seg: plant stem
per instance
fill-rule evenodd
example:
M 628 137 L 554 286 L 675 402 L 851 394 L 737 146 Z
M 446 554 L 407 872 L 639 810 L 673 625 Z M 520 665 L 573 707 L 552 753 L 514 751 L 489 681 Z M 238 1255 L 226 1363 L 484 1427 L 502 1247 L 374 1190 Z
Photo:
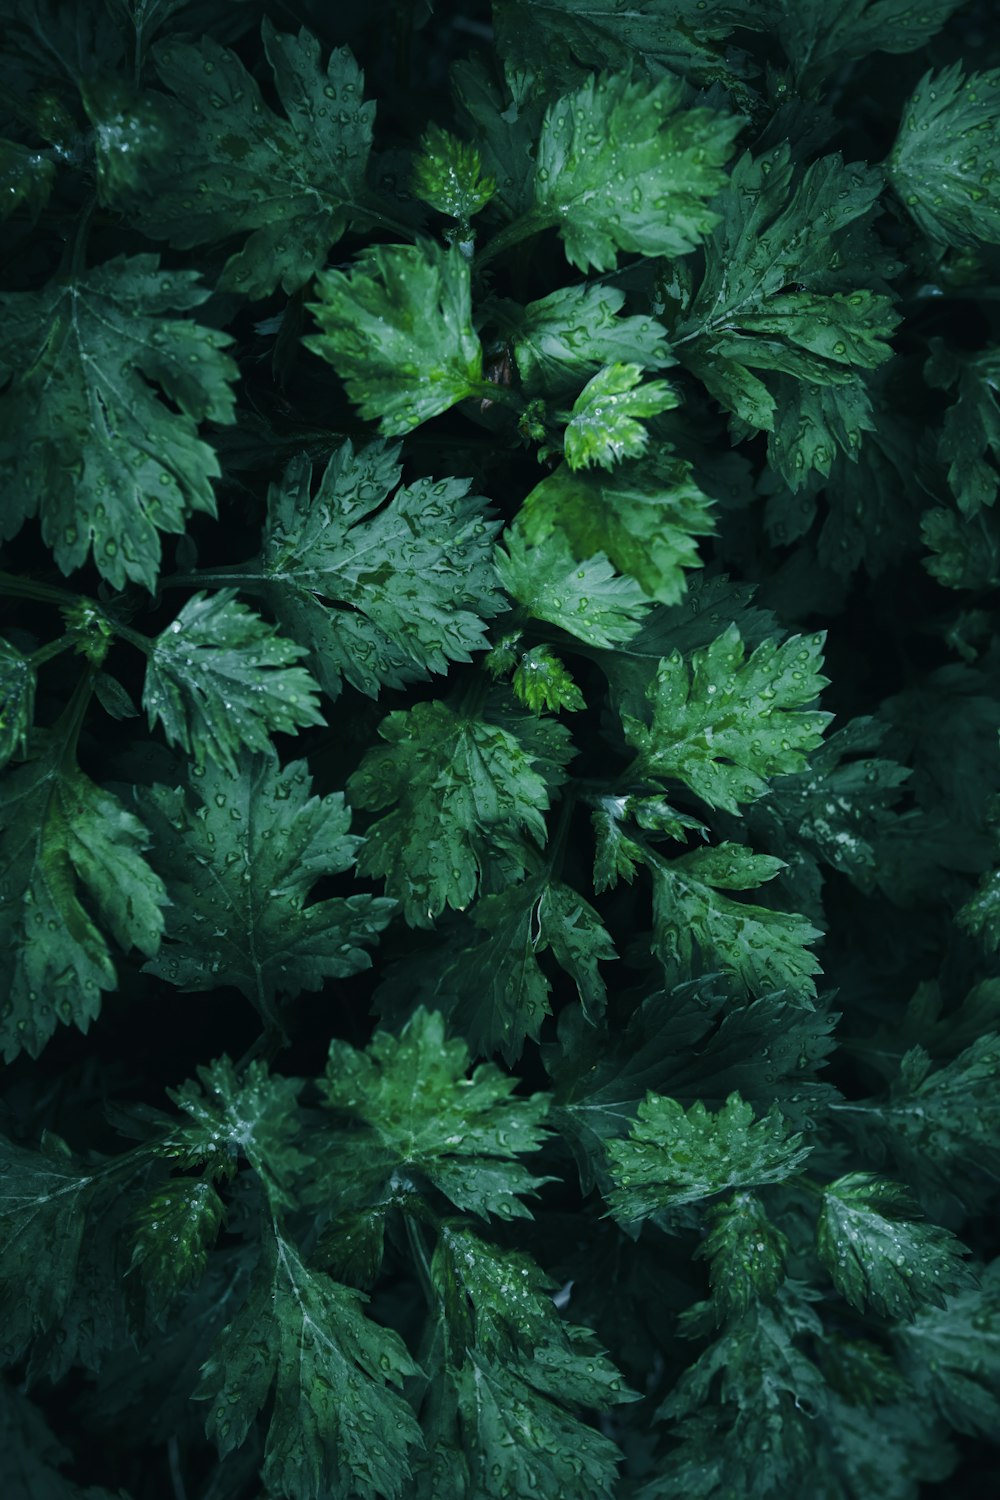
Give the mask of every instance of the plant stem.
M 32 653 L 29 659 L 32 665 L 36 667 L 72 648 L 79 640 L 78 634 L 74 632 L 68 632 L 58 639 Z
M 13 575 L 0 571 L 0 596 L 5 594 L 11 597 L 26 599 L 63 606 L 74 602 L 83 596 L 69 590 Z
M 475 260 L 476 268 L 480 269 L 498 256 L 514 246 L 552 226 L 556 221 L 548 216 L 543 217 L 532 209 L 514 220 L 496 235 L 483 249 L 476 252 Z

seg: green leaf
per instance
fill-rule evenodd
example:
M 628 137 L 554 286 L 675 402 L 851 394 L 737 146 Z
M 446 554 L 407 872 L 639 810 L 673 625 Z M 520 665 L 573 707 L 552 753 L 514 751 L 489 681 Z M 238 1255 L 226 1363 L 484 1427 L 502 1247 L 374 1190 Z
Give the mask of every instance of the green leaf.
M 27 754 L 28 736 L 33 724 L 36 676 L 32 662 L 4 638 L 0 636 L 0 768 L 4 767 L 15 755 Z
M 940 1309 L 924 1308 L 912 1322 L 896 1328 L 892 1334 L 906 1374 L 920 1395 L 929 1399 L 947 1422 L 959 1432 L 993 1439 L 1000 1423 L 1000 1259 L 995 1259 L 985 1268 L 981 1286 L 950 1297 Z
M 201 1167 L 213 1178 L 227 1180 L 234 1175 L 240 1158 L 245 1158 L 263 1188 L 272 1212 L 295 1205 L 294 1193 L 306 1172 L 315 1172 L 316 1161 L 299 1148 L 303 1122 L 298 1102 L 303 1080 L 271 1075 L 263 1062 L 254 1059 L 241 1071 L 226 1055 L 207 1066 L 198 1066 L 196 1078 L 166 1092 L 187 1118 L 173 1125 L 162 1146 L 163 1154 L 184 1168 Z
M 598 964 L 618 958 L 614 945 L 594 907 L 533 858 L 529 876 L 496 893 L 482 896 L 471 911 L 471 928 L 446 930 L 436 951 L 405 964 L 378 992 L 382 1012 L 406 1013 L 415 996 L 451 1016 L 476 1053 L 488 1056 L 499 1050 L 510 1065 L 520 1057 L 527 1037 L 537 1041 L 544 1018 L 550 1013 L 551 982 L 539 959 L 547 951 L 574 982 L 588 1022 L 595 1025 L 606 1005 L 606 987 Z
M 534 488 L 524 502 L 517 525 L 529 542 L 540 543 L 555 531 L 564 535 L 578 560 L 604 553 L 617 569 L 635 579 L 649 597 L 670 605 L 681 599 L 686 587 L 685 569 L 701 567 L 697 537 L 714 532 L 716 524 L 711 501 L 698 486 L 688 462 L 656 453 L 637 463 L 618 464 L 609 475 L 575 473 L 564 463 Z
M 642 366 L 634 363 L 608 365 L 590 380 L 575 402 L 564 436 L 565 455 L 571 470 L 596 465 L 611 469 L 623 458 L 635 458 L 642 454 L 648 442 L 648 432 L 637 419 L 656 415 L 677 405 L 680 397 L 665 381 L 654 381 L 641 386 Z
M 604 366 L 621 362 L 638 364 L 645 368 L 658 368 L 672 363 L 662 325 L 648 315 L 618 316 L 625 303 L 625 292 L 609 285 L 583 285 L 559 289 L 523 307 L 502 299 L 489 303 L 489 318 L 512 344 L 522 385 L 529 395 L 563 396 L 578 387 L 581 380 L 597 373 Z
M 956 915 L 959 926 L 978 937 L 991 948 L 1000 949 L 1000 870 L 992 869 L 983 875 L 973 896 L 961 907 Z
M 492 539 L 498 529 L 482 496 L 468 494 L 469 480 L 423 478 L 399 487 L 398 449 L 377 441 L 356 452 L 349 441 L 334 452 L 313 494 L 311 465 L 305 454 L 292 460 L 280 482 L 271 486 L 260 559 L 239 570 L 238 585 L 259 590 L 285 632 L 310 650 L 309 666 L 328 695 L 338 697 L 343 680 L 374 698 L 382 685 L 396 688 L 447 671 L 451 661 L 465 661 L 487 645 L 485 621 L 503 607 L 492 565 Z
M 294 762 L 282 769 L 271 758 L 244 754 L 233 774 L 212 763 L 194 770 L 190 791 L 157 786 L 137 795 L 154 836 L 154 862 L 169 895 L 164 944 L 145 968 L 190 993 L 234 985 L 271 1020 L 277 999 L 321 988 L 326 979 L 346 977 L 370 966 L 369 949 L 389 920 L 395 904 L 361 892 L 309 902 L 309 893 L 318 880 L 351 869 L 361 839 L 349 833 L 350 815 L 341 793 L 313 797 L 306 762 Z
M 973 355 L 950 349 L 942 338 L 930 339 L 931 352 L 924 369 L 925 378 L 932 387 L 945 390 L 957 387 L 957 396 L 946 412 L 938 435 L 937 452 L 948 468 L 948 480 L 960 510 L 967 515 L 994 504 L 1000 484 L 997 464 L 1000 460 L 1000 406 L 996 395 L 1000 380 L 1000 348 L 989 348 Z
M 36 218 L 48 201 L 54 185 L 56 162 L 52 156 L 7 139 L 0 139 L 0 218 L 7 218 L 25 204 L 32 218 Z
M 161 558 L 159 531 L 182 532 L 191 511 L 216 512 L 211 480 L 221 472 L 213 449 L 198 437 L 199 422 L 231 423 L 236 365 L 223 351 L 231 342 L 229 335 L 168 313 L 196 308 L 210 295 L 193 271 L 160 271 L 156 255 L 120 256 L 66 282 L 57 278 L 40 291 L 4 293 L 0 302 L 6 337 L 0 361 L 4 437 L 0 438 L 0 475 L 5 495 L 0 537 L 14 537 L 27 519 L 39 514 L 43 537 L 64 574 L 84 565 L 92 549 L 95 567 L 118 590 L 130 579 L 153 589 Z
M 708 1212 L 709 1232 L 694 1253 L 710 1262 L 709 1274 L 716 1322 L 744 1316 L 754 1301 L 771 1299 L 784 1278 L 788 1242 L 785 1235 L 771 1223 L 759 1199 L 752 1193 L 737 1190 L 728 1198 L 712 1206 Z
M 907 1319 L 926 1303 L 944 1307 L 947 1294 L 961 1289 L 969 1277 L 960 1257 L 969 1252 L 948 1230 L 916 1220 L 917 1207 L 903 1187 L 863 1172 L 853 1172 L 824 1188 L 822 1212 L 817 1226 L 817 1251 L 838 1289 L 847 1300 L 862 1310 L 868 1303 L 884 1316 Z
M 880 173 L 860 163 L 845 165 L 839 155 L 824 156 L 798 175 L 787 143 L 755 159 L 747 152 L 734 164 L 729 191 L 720 196 L 720 219 L 705 249 L 705 274 L 673 330 L 672 351 L 700 378 L 723 408 L 753 428 L 773 429 L 776 393 L 750 371 L 782 372 L 813 386 L 852 384 L 854 369 L 871 369 L 890 357 L 888 339 L 900 321 L 889 298 L 852 283 L 859 229 L 870 219 L 882 185 Z
M 544 94 L 537 88 L 532 71 L 505 70 L 500 75 L 482 55 L 457 60 L 451 69 L 457 120 L 476 141 L 485 168 L 496 183 L 495 202 L 514 218 L 530 208 L 534 178 L 536 145 L 546 104 Z
M 349 794 L 355 806 L 374 811 L 391 808 L 371 826 L 357 866 L 362 874 L 386 878 L 386 892 L 398 900 L 409 925 L 428 926 L 448 906 L 463 910 L 476 895 L 485 870 L 498 857 L 515 870 L 525 868 L 515 836 L 524 829 L 540 847 L 546 840 L 544 813 L 550 806 L 545 764 L 528 736 L 482 717 L 459 713 L 438 700 L 389 714 L 378 727 L 384 745 L 370 747 L 349 783 Z M 545 742 L 557 766 L 569 757 L 568 735 L 561 725 L 547 721 Z
M 905 54 L 916 50 L 938 32 L 963 0 L 932 0 L 915 6 L 911 0 L 843 0 L 834 9 L 820 0 L 774 0 L 775 20 L 780 41 L 792 65 L 800 89 L 815 88 L 818 83 L 850 64 L 865 61 L 874 52 Z
M 105 1488 L 89 1487 L 85 1491 L 58 1470 L 71 1464 L 71 1454 L 51 1429 L 41 1411 L 9 1376 L 0 1383 L 0 1484 L 9 1500 L 115 1500 Z
M 477 147 L 432 124 L 421 139 L 420 150 L 413 167 L 413 188 L 417 196 L 436 210 L 465 224 L 489 203 L 496 189 L 495 181 L 483 172 L 481 156 Z
M 565 1496 L 567 1500 L 611 1500 L 621 1454 L 615 1444 L 532 1386 L 518 1368 L 497 1363 L 478 1353 L 471 1353 L 458 1376 L 458 1407 L 479 1494 L 492 1497 L 502 1495 L 505 1486 L 513 1494 L 530 1494 L 533 1480 L 542 1493 Z
M 778 415 L 768 441 L 768 461 L 793 493 L 812 481 L 813 473 L 828 477 L 840 454 L 853 463 L 857 458 L 864 434 L 876 431 L 876 424 L 868 391 L 862 380 L 853 377 L 843 385 L 811 386 L 784 375 L 773 378 L 778 404 Z
M 719 218 L 707 204 L 726 183 L 722 169 L 742 121 L 706 108 L 683 106 L 683 84 L 667 77 L 651 87 L 620 72 L 592 77 L 579 89 L 550 106 L 543 123 L 537 149 L 533 214 L 540 223 L 558 225 L 568 260 L 582 271 L 614 269 L 620 250 L 648 256 L 678 256 L 693 250 Z
M 62 742 L 56 736 L 43 756 L 7 773 L 0 789 L 0 947 L 10 957 L 0 978 L 0 1040 L 8 1062 L 22 1050 L 37 1058 L 59 1024 L 74 1024 L 85 1033 L 99 1012 L 101 991 L 115 988 L 116 972 L 105 931 L 124 952 L 135 946 L 146 956 L 157 952 L 164 926 L 163 907 L 168 898 L 161 880 L 143 854 L 150 840 L 145 826 L 112 795 L 85 777 L 66 756 Z
M 394 1172 L 419 1173 L 461 1210 L 506 1219 L 531 1216 L 519 1196 L 533 1193 L 544 1179 L 534 1177 L 516 1156 L 537 1151 L 543 1143 L 548 1100 L 542 1093 L 526 1098 L 511 1098 L 516 1081 L 491 1063 L 480 1063 L 468 1078 L 469 1050 L 463 1039 L 446 1040 L 442 1015 L 418 1007 L 398 1037 L 380 1029 L 364 1052 L 344 1042 L 331 1042 L 325 1077 L 319 1086 L 327 1107 L 365 1122 L 372 1136 L 353 1134 L 344 1138 L 346 1165 L 334 1165 L 334 1183 L 351 1174 L 371 1183 L 387 1183 Z
M 993 154 L 1000 143 L 1000 69 L 965 74 L 960 60 L 938 73 L 926 72 L 905 104 L 898 133 L 888 164 L 889 178 L 918 227 L 935 243 L 960 247 L 975 246 L 978 242 L 1000 243 L 1000 184 L 994 171 Z
M 818 672 L 825 635 L 791 637 L 780 645 L 771 640 L 761 643 L 747 659 L 738 628 L 733 625 L 710 645 L 694 653 L 688 667 L 678 650 L 662 661 L 647 694 L 652 717 L 649 726 L 623 712 L 622 722 L 627 740 L 638 752 L 633 772 L 641 778 L 657 780 L 680 779 L 710 806 L 737 813 L 741 803 L 766 795 L 770 778 L 804 769 L 808 752 L 816 749 L 831 715 L 805 709 L 829 681 Z
M 235 597 L 236 589 L 223 589 L 210 596 L 199 591 L 149 647 L 142 702 L 151 727 L 160 721 L 169 744 L 181 746 L 198 763 L 213 761 L 235 774 L 240 750 L 270 751 L 270 734 L 277 731 L 291 733 L 304 726 L 326 724 L 318 709 L 316 685 L 304 667 L 291 665 L 307 654 L 306 648 L 286 639 Z
M 715 1115 L 698 1100 L 686 1111 L 676 1100 L 650 1092 L 640 1105 L 628 1139 L 607 1143 L 615 1189 L 608 1200 L 613 1213 L 621 1220 L 644 1218 L 665 1209 L 700 1201 L 726 1189 L 752 1187 L 783 1181 L 797 1170 L 810 1151 L 774 1106 L 758 1121 L 751 1107 L 734 1092 Z
M 821 967 L 808 948 L 822 933 L 800 915 L 736 901 L 719 893 L 721 889 L 751 889 L 776 875 L 783 862 L 729 842 L 667 861 L 646 852 L 646 861 L 653 878 L 653 951 L 669 969 L 677 968 L 683 976 L 692 973 L 696 953 L 706 969 L 718 968 L 737 982 L 740 988 L 756 994 L 783 987 L 807 999 L 815 995 L 814 976 Z
M 445 251 L 428 240 L 412 246 L 378 245 L 355 257 L 351 271 L 327 270 L 316 277 L 320 301 L 308 304 L 322 332 L 304 338 L 304 345 L 333 364 L 364 419 L 378 420 L 384 436 L 402 435 L 465 398 L 483 394 L 482 348 L 472 325 L 469 261 L 456 245 Z
M 544 645 L 538 645 L 522 653 L 512 679 L 512 685 L 516 699 L 534 712 L 567 710 L 575 712 L 586 707 L 585 699 L 560 658 Z
M 921 520 L 921 537 L 930 554 L 923 559 L 923 567 L 946 588 L 981 590 L 990 589 L 1000 582 L 1000 519 L 995 512 L 979 512 L 972 516 L 962 516 L 949 508 L 937 507 L 925 513 Z
M 296 1500 L 375 1500 L 402 1496 L 410 1476 L 407 1450 L 420 1443 L 420 1428 L 398 1387 L 418 1370 L 398 1335 L 365 1315 L 363 1294 L 307 1267 L 293 1245 L 276 1231 L 266 1248 L 248 1299 L 222 1333 L 205 1367 L 196 1397 L 211 1404 L 205 1427 L 224 1456 L 243 1444 L 261 1408 L 269 1407 L 261 1477 L 268 1488 Z
M 259 86 L 235 53 L 204 35 L 194 43 L 170 38 L 155 49 L 156 68 L 171 97 L 161 96 L 162 129 L 172 148 L 166 152 L 154 137 L 136 194 L 126 194 L 125 205 L 146 233 L 182 249 L 248 235 L 243 247 L 225 261 L 219 287 L 255 298 L 267 297 L 279 285 L 291 293 L 308 281 L 360 211 L 375 105 L 363 102 L 363 76 L 347 48 L 335 48 L 324 68 L 317 39 L 303 29 L 297 36 L 278 33 L 266 18 L 262 28 L 264 50 L 284 116 L 266 105 Z
M 138 1267 L 156 1290 L 168 1300 L 190 1282 L 201 1278 L 207 1263 L 207 1253 L 215 1241 L 226 1214 L 225 1207 L 212 1182 L 190 1177 L 176 1177 L 162 1184 L 146 1201 L 136 1216 L 131 1267 Z
M 549 622 L 590 645 L 610 650 L 635 635 L 651 604 L 638 582 L 618 575 L 603 552 L 578 561 L 562 533 L 553 529 L 537 546 L 530 546 L 522 529 L 512 526 L 504 534 L 504 546 L 496 548 L 495 565 L 505 590 L 535 618 Z

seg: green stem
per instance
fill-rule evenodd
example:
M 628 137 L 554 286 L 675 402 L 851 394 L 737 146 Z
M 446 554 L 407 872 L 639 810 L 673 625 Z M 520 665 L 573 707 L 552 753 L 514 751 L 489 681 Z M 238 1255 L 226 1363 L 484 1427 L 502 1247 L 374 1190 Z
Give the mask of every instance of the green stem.
M 34 667 L 39 666 L 72 648 L 77 644 L 80 638 L 76 632 L 68 632 L 58 639 L 38 649 L 30 655 L 29 660 Z
M 434 1288 L 427 1248 L 421 1228 L 409 1213 L 403 1213 L 407 1236 L 420 1285 L 429 1309 L 433 1313 L 437 1311 L 439 1300 Z
M 556 827 L 548 848 L 547 865 L 551 878 L 558 878 L 574 809 L 578 798 L 577 786 L 570 784 L 561 799 Z
M 263 582 L 263 575 L 259 573 L 252 573 L 248 570 L 256 563 L 257 559 L 251 559 L 244 563 L 218 566 L 210 569 L 178 573 L 157 580 L 160 588 L 173 587 L 192 587 L 199 588 L 207 585 L 230 586 L 243 585 L 249 587 Z
M 64 766 L 75 759 L 78 740 L 83 721 L 93 693 L 95 680 L 99 669 L 92 663 L 78 681 L 71 697 L 54 728 L 54 734 L 63 740 L 59 756 L 60 764 Z
M 4 595 L 62 606 L 74 602 L 83 596 L 69 590 L 13 575 L 0 571 L 0 598 Z

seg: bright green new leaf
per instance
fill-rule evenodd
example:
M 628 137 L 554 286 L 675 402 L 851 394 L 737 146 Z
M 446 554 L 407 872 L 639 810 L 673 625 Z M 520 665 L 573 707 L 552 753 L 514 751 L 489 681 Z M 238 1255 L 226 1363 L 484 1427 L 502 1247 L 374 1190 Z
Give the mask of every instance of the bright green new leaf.
M 968 1251 L 948 1230 L 918 1220 L 918 1207 L 901 1185 L 861 1172 L 853 1172 L 824 1188 L 822 1211 L 817 1226 L 817 1251 L 840 1293 L 856 1307 L 873 1306 L 880 1315 L 907 1320 L 926 1303 L 944 1307 L 947 1294 L 960 1290 L 969 1278 L 961 1257 Z
M 204 1368 L 196 1396 L 210 1404 L 205 1426 L 223 1456 L 242 1446 L 261 1409 L 269 1407 L 261 1477 L 269 1489 L 293 1500 L 396 1500 L 405 1493 L 410 1474 L 408 1450 L 421 1442 L 420 1427 L 399 1390 L 405 1378 L 419 1373 L 399 1335 L 365 1315 L 363 1294 L 307 1267 L 295 1247 L 276 1230 L 266 1248 L 248 1299 L 224 1330 Z
M 709 1231 L 695 1252 L 696 1257 L 708 1260 L 716 1322 L 720 1323 L 743 1316 L 754 1301 L 771 1299 L 784 1277 L 788 1242 L 786 1236 L 770 1222 L 758 1196 L 746 1191 L 737 1191 L 708 1210 Z
M 483 497 L 469 494 L 469 480 L 423 478 L 399 487 L 398 449 L 377 441 L 356 452 L 349 441 L 334 452 L 313 494 L 308 457 L 293 458 L 281 481 L 270 486 L 261 557 L 238 571 L 238 586 L 260 591 L 285 632 L 310 650 L 309 667 L 330 697 L 338 697 L 344 680 L 374 698 L 382 686 L 396 687 L 447 671 L 450 661 L 465 661 L 487 645 L 485 621 L 504 607 L 492 565 L 492 540 L 498 528 Z
M 775 876 L 784 862 L 729 842 L 666 861 L 646 850 L 644 856 L 653 878 L 653 948 L 662 963 L 686 976 L 694 971 L 696 955 L 703 970 L 720 969 L 750 993 L 759 994 L 783 987 L 807 999 L 815 994 L 814 976 L 821 966 L 808 948 L 822 933 L 799 914 L 741 902 L 720 893 L 724 889 L 750 890 Z
M 1000 403 L 996 394 L 1000 386 L 1000 348 L 995 347 L 971 354 L 950 349 L 942 338 L 930 340 L 930 355 L 923 372 L 929 384 L 938 389 L 958 388 L 956 398 L 946 411 L 938 437 L 937 447 L 940 458 L 948 467 L 948 480 L 959 507 L 968 516 L 983 507 L 993 505 L 1000 487 Z
M 284 116 L 267 106 L 259 86 L 235 53 L 203 34 L 196 43 L 169 39 L 155 49 L 156 68 L 171 97 L 160 98 L 160 131 L 148 130 L 148 157 L 134 192 L 125 194 L 125 204 L 147 234 L 183 249 L 248 236 L 243 246 L 225 262 L 219 287 L 259 299 L 280 286 L 293 293 L 321 267 L 328 251 L 363 208 L 365 168 L 371 143 L 375 105 L 363 101 L 363 76 L 347 48 L 335 48 L 324 68 L 317 39 L 303 29 L 297 36 L 277 32 L 266 18 L 262 28 L 264 50 Z
M 417 196 L 436 210 L 465 224 L 489 203 L 496 189 L 495 181 L 483 172 L 480 154 L 476 146 L 466 142 L 435 125 L 431 125 L 420 141 L 420 150 L 413 167 L 413 187 Z
M 101 991 L 115 988 L 117 974 L 105 932 L 125 951 L 135 947 L 148 956 L 157 952 L 164 926 L 165 888 L 144 854 L 150 839 L 146 827 L 113 796 L 83 775 L 66 755 L 61 740 L 55 738 L 43 756 L 7 773 L 0 790 L 0 949 L 10 957 L 0 978 L 0 1042 L 8 1062 L 22 1050 L 37 1058 L 59 1024 L 73 1024 L 86 1031 L 99 1012 Z
M 378 420 L 384 436 L 402 435 L 468 397 L 488 394 L 493 388 L 484 383 L 481 346 L 472 324 L 469 262 L 457 245 L 445 250 L 424 239 L 415 245 L 377 245 L 355 258 L 350 271 L 327 270 L 316 277 L 320 301 L 309 304 L 322 332 L 304 338 L 304 345 L 333 364 L 364 419 Z
M 687 462 L 657 453 L 637 463 L 618 464 L 609 475 L 575 472 L 563 464 L 534 487 L 524 503 L 517 524 L 529 542 L 540 543 L 555 530 L 562 534 L 580 560 L 603 552 L 618 570 L 636 580 L 648 596 L 666 604 L 676 604 L 686 589 L 685 569 L 701 567 L 697 539 L 714 531 L 716 523 L 711 500 L 700 489 Z
M 255 1059 L 241 1072 L 226 1055 L 207 1066 L 198 1066 L 196 1078 L 166 1092 L 187 1118 L 173 1126 L 163 1144 L 163 1155 L 184 1168 L 200 1167 L 213 1179 L 229 1180 L 236 1171 L 240 1157 L 245 1159 L 263 1187 L 272 1213 L 295 1203 L 293 1192 L 306 1172 L 315 1170 L 315 1161 L 298 1147 L 302 1122 L 298 1100 L 303 1081 L 268 1073 L 267 1065 Z
M 598 75 L 548 108 L 537 148 L 533 216 L 540 225 L 558 226 L 569 261 L 583 271 L 613 269 L 620 251 L 651 256 L 678 256 L 693 250 L 719 220 L 709 202 L 725 183 L 723 168 L 741 123 L 738 116 L 682 104 L 684 89 L 679 81 L 668 76 L 651 86 L 624 73 Z
M 807 753 L 817 748 L 830 715 L 806 708 L 829 681 L 819 673 L 824 635 L 792 637 L 780 645 L 771 639 L 761 643 L 747 659 L 738 628 L 733 624 L 709 646 L 693 653 L 688 666 L 678 650 L 662 661 L 647 694 L 652 721 L 647 725 L 623 712 L 622 722 L 627 740 L 638 752 L 633 772 L 642 779 L 682 781 L 710 806 L 736 813 L 740 804 L 766 795 L 770 777 L 804 770 Z
M 656 381 L 641 385 L 642 366 L 632 363 L 620 363 L 606 366 L 590 380 L 575 402 L 564 436 L 565 455 L 571 470 L 597 465 L 611 470 L 621 459 L 641 456 L 648 442 L 648 432 L 638 418 L 654 416 L 679 404 L 679 396 L 666 382 Z
M 152 1193 L 135 1216 L 132 1267 L 140 1267 L 144 1277 L 167 1301 L 189 1283 L 200 1278 L 207 1264 L 207 1253 L 214 1243 L 227 1211 L 213 1184 L 204 1178 L 177 1177 L 168 1180 Z
M 489 304 L 490 318 L 512 344 L 520 380 L 528 395 L 560 396 L 578 388 L 582 379 L 589 378 L 604 366 L 622 362 L 639 364 L 644 368 L 658 368 L 672 363 L 663 326 L 649 315 L 618 316 L 625 303 L 625 293 L 612 285 L 583 285 L 561 288 L 525 306 L 501 299 Z
M 614 1140 L 607 1143 L 615 1189 L 608 1202 L 618 1219 L 629 1220 L 646 1217 L 665 1209 L 696 1202 L 733 1187 L 755 1187 L 784 1180 L 798 1169 L 810 1151 L 775 1107 L 757 1121 L 752 1108 L 734 1092 L 717 1113 L 708 1112 L 699 1100 L 686 1111 L 676 1100 L 650 1092 L 641 1104 L 627 1140 Z
M 54 157 L 47 152 L 37 151 L 15 141 L 0 138 L 0 218 L 7 218 L 25 204 L 33 217 L 37 217 L 48 201 L 55 181 L 56 165 Z
M 521 527 L 511 527 L 504 534 L 504 547 L 496 548 L 495 565 L 503 586 L 532 616 L 555 625 L 592 646 L 611 649 L 635 635 L 651 603 L 636 580 L 618 575 L 603 552 L 578 561 L 561 531 L 552 530 L 535 546 L 529 546 Z
M 981 1286 L 948 1298 L 942 1308 L 924 1308 L 913 1321 L 894 1330 L 893 1337 L 902 1358 L 905 1372 L 917 1391 L 931 1402 L 949 1424 L 962 1433 L 993 1438 L 1000 1427 L 1000 1259 L 995 1259 L 984 1269 Z
M 470 1057 L 465 1041 L 446 1038 L 442 1015 L 418 1007 L 398 1037 L 380 1030 L 364 1052 L 338 1041 L 331 1043 L 325 1077 L 319 1086 L 327 1107 L 367 1123 L 373 1139 L 353 1133 L 342 1140 L 347 1167 L 332 1159 L 333 1180 L 353 1172 L 365 1181 L 382 1185 L 396 1172 L 421 1174 L 459 1209 L 487 1217 L 531 1217 L 519 1196 L 532 1193 L 541 1182 L 516 1159 L 518 1155 L 537 1151 L 543 1143 L 548 1097 L 512 1098 L 516 1080 L 491 1063 L 480 1063 L 468 1078 Z
M 463 910 L 475 896 L 487 869 L 523 871 L 525 861 L 512 834 L 525 829 L 539 847 L 545 843 L 551 777 L 570 755 L 567 733 L 559 723 L 545 721 L 545 748 L 531 740 L 528 723 L 509 728 L 485 718 L 458 712 L 438 700 L 389 714 L 378 727 L 383 744 L 370 747 L 348 785 L 349 795 L 356 806 L 374 811 L 391 808 L 370 827 L 357 865 L 362 874 L 385 878 L 387 894 L 400 901 L 407 923 L 427 927 L 448 906 Z
M 277 999 L 320 988 L 326 979 L 344 977 L 371 966 L 368 951 L 392 914 L 395 904 L 362 892 L 308 902 L 315 882 L 352 868 L 360 840 L 349 833 L 350 815 L 341 793 L 313 797 L 306 764 L 298 760 L 281 769 L 271 757 L 243 755 L 234 773 L 212 763 L 193 770 L 189 791 L 158 786 L 139 794 L 140 807 L 153 832 L 155 867 L 170 897 L 163 947 L 146 969 L 189 992 L 234 985 L 270 1020 Z
M 535 712 L 549 711 L 558 712 L 563 709 L 578 711 L 586 706 L 585 699 L 560 658 L 545 644 L 528 649 L 522 653 L 512 679 L 512 686 L 517 700 Z
M 221 472 L 213 449 L 198 437 L 199 422 L 232 422 L 236 365 L 224 352 L 231 336 L 170 313 L 198 307 L 210 295 L 194 271 L 160 271 L 157 255 L 120 256 L 70 280 L 53 279 L 42 291 L 5 293 L 0 298 L 5 337 L 0 358 L 2 433 L 0 437 L 0 479 L 5 497 L 0 520 L 0 537 L 14 537 L 27 519 L 39 514 L 43 538 L 65 574 L 83 566 L 91 552 L 100 574 L 116 589 L 131 579 L 153 589 L 160 565 L 160 532 L 182 532 L 191 511 L 216 512 L 211 480 Z
M 778 391 L 752 371 L 784 373 L 793 377 L 795 386 L 852 384 L 854 370 L 874 368 L 891 356 L 888 339 L 899 322 L 890 299 L 851 282 L 857 249 L 850 241 L 870 219 L 882 185 L 879 173 L 860 163 L 845 165 L 839 155 L 826 156 L 797 175 L 788 144 L 756 159 L 746 152 L 734 166 L 729 190 L 720 197 L 720 221 L 706 245 L 704 274 L 694 296 L 681 313 L 672 334 L 672 352 L 688 366 L 723 408 L 752 428 L 772 430 Z
M 32 662 L 4 638 L 0 636 L 0 768 L 4 767 L 14 755 L 27 753 L 28 736 L 33 724 L 36 675 Z
M 241 750 L 270 751 L 272 732 L 294 732 L 300 727 L 326 723 L 318 709 L 316 684 L 304 668 L 294 664 L 307 654 L 307 649 L 277 634 L 277 629 L 236 599 L 236 589 L 222 589 L 210 596 L 199 592 L 185 604 L 173 622 L 149 645 L 143 699 L 151 727 L 160 721 L 169 744 L 181 746 L 198 763 L 213 761 L 235 774 Z
M 935 75 L 931 70 L 924 74 L 905 105 L 896 140 L 887 164 L 890 180 L 915 222 L 934 243 L 969 248 L 980 242 L 1000 243 L 1000 181 L 995 168 L 995 154 L 1000 146 L 1000 69 L 965 74 L 960 60 Z

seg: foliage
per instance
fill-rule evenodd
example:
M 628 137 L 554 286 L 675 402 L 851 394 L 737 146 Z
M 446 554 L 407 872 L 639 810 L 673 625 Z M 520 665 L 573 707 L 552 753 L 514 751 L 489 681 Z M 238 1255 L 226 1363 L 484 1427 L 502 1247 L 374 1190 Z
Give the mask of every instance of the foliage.
M 0 478 L 0 1491 L 18 1500 L 885 1500 L 991 1490 L 1000 1422 L 1000 658 L 996 588 L 1000 575 L 1000 45 L 986 0 L 378 0 L 367 8 L 211 0 L 0 0 Z

